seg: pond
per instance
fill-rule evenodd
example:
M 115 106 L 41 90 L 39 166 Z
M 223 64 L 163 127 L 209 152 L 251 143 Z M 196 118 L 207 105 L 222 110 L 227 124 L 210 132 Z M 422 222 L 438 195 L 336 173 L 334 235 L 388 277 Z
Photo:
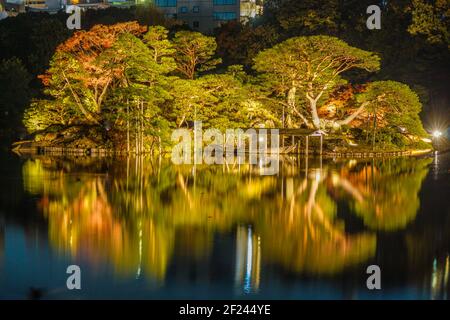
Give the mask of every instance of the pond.
M 22 157 L 3 153 L 0 157 L 1 188 L 0 197 L 0 299 L 26 299 L 36 294 L 43 299 L 130 299 L 448 299 L 450 291 L 450 154 L 415 158 L 371 159 L 367 160 L 288 157 L 281 159 L 278 176 L 260 176 L 256 167 L 233 163 L 211 166 L 176 166 L 165 158 L 107 158 Z M 377 264 L 381 270 L 382 290 L 368 290 L 366 268 Z M 68 290 L 66 285 L 68 265 L 78 265 L 81 270 L 81 290 Z

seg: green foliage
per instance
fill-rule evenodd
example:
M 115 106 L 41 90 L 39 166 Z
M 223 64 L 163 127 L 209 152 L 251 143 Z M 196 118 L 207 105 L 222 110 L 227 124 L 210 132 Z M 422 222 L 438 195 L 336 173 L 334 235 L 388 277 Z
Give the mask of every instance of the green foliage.
M 380 59 L 373 53 L 349 46 L 347 43 L 337 38 L 325 36 L 313 36 L 309 37 L 300 37 L 292 38 L 282 43 L 260 53 L 255 59 L 255 70 L 262 72 L 269 72 L 280 76 L 284 76 L 292 81 L 296 81 L 300 84 L 308 82 L 314 84 L 330 83 L 331 85 L 337 82 L 334 78 L 343 72 L 355 68 L 359 68 L 371 72 L 379 70 L 380 66 Z
M 407 129 L 408 134 L 421 136 L 425 134 L 418 116 L 421 106 L 418 97 L 408 86 L 392 81 L 372 82 L 355 98 L 351 98 L 334 119 L 321 119 L 317 109 L 324 104 L 349 80 L 346 72 L 356 69 L 374 72 L 380 68 L 380 59 L 376 54 L 353 47 L 338 38 L 326 36 L 295 37 L 259 53 L 254 60 L 255 75 L 247 74 L 242 65 L 232 65 L 224 72 L 212 72 L 220 60 L 215 58 L 216 44 L 215 39 L 195 32 L 183 31 L 177 32 L 173 39 L 169 39 L 169 31 L 161 26 L 149 27 L 147 31 L 135 23 L 123 23 L 110 26 L 97 26 L 86 32 L 77 33 L 61 45 L 51 60 L 50 67 L 42 77 L 47 97 L 34 101 L 25 114 L 24 123 L 30 133 L 47 132 L 56 126 L 97 128 L 78 132 L 101 132 L 89 138 L 91 142 L 104 139 L 103 144 L 111 142 L 118 149 L 134 150 L 138 153 L 158 146 L 163 149 L 170 146 L 170 129 L 191 126 L 193 121 L 202 121 L 204 128 L 217 128 L 223 130 L 230 128 L 297 126 L 303 123 L 310 127 L 321 128 L 328 122 L 340 125 L 341 132 L 347 132 L 351 122 L 362 112 L 371 113 L 383 118 L 384 124 L 372 129 L 375 142 L 399 146 L 407 143 L 404 136 L 393 129 L 401 126 Z M 340 120 L 357 103 L 362 105 L 346 122 Z
M 72 108 L 70 108 L 70 104 L 61 103 L 50 100 L 38 100 L 31 103 L 24 113 L 23 122 L 29 133 L 33 133 L 49 129 L 50 128 L 55 125 L 70 125 L 76 117 L 76 111 Z
M 173 64 L 174 62 L 173 56 L 176 50 L 174 49 L 173 44 L 169 41 L 168 36 L 169 31 L 161 26 L 153 26 L 148 28 L 148 32 L 144 35 L 143 40 L 146 45 L 152 50 L 152 54 L 154 59 L 157 63 L 169 63 Z M 171 68 L 175 69 L 175 65 Z
M 369 51 L 375 52 L 381 57 L 383 64 L 382 70 L 376 75 L 371 76 L 371 80 L 382 80 L 391 79 L 405 83 L 415 90 L 419 85 L 422 89 L 420 95 L 424 104 L 423 121 L 432 122 L 437 112 L 446 115 L 445 104 L 440 102 L 446 99 L 448 90 L 446 84 L 450 81 L 448 75 L 450 50 L 445 50 L 448 46 L 449 14 L 449 0 L 403 0 L 387 1 L 355 0 L 321 1 L 267 0 L 264 3 L 264 15 L 262 23 L 266 26 L 274 27 L 279 35 L 279 41 L 294 36 L 305 36 L 313 34 L 336 36 L 354 46 Z M 378 4 L 382 10 L 381 15 L 382 26 L 381 30 L 369 30 L 366 26 L 367 16 L 366 12 L 367 6 Z M 363 82 L 367 80 L 366 75 L 348 74 L 349 78 L 354 81 Z M 427 96 L 431 97 L 429 101 L 423 100 Z
M 321 127 L 320 121 L 317 111 L 317 104 L 327 99 L 329 94 L 346 81 L 342 76 L 344 72 L 354 69 L 362 69 L 373 73 L 380 69 L 380 60 L 377 54 L 352 47 L 338 38 L 326 36 L 312 36 L 310 37 L 298 37 L 289 39 L 284 42 L 262 52 L 254 59 L 255 63 L 254 67 L 256 71 L 268 74 L 273 80 L 276 89 L 287 101 L 288 110 L 294 115 L 300 117 L 308 126 L 311 119 L 315 128 Z M 301 90 L 304 100 L 308 102 L 310 109 L 307 113 L 303 113 L 296 107 L 297 90 Z
M 423 35 L 431 44 L 442 44 L 447 45 L 450 50 L 450 22 L 449 18 L 450 14 L 450 1 L 446 0 L 422 1 L 424 0 L 412 0 L 412 22 L 408 29 L 409 32 L 413 35 Z
M 202 72 L 214 69 L 222 60 L 214 57 L 217 47 L 217 45 L 214 37 L 206 36 L 198 32 L 184 31 L 178 31 L 172 41 L 175 49 L 176 49 L 175 60 L 177 64 L 179 72 L 188 79 L 194 79 L 197 72 Z
M 422 105 L 417 94 L 413 91 L 405 84 L 393 81 L 377 81 L 369 84 L 366 92 L 359 95 L 358 100 L 362 102 L 366 101 L 370 102 L 368 108 L 376 113 L 382 114 L 386 119 L 389 126 L 397 128 L 401 127 L 406 129 L 407 133 L 422 137 L 428 135 L 423 128 L 419 115 L 422 109 Z

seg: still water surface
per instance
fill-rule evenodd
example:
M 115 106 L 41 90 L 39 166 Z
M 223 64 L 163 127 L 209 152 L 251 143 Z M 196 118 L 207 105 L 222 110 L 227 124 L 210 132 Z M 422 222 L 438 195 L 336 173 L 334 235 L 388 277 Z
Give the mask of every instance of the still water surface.
M 230 164 L 223 166 L 175 166 L 165 159 L 109 159 L 46 157 L 22 158 L 7 154 L 0 154 L 1 187 L 0 198 L 0 298 L 28 298 L 32 288 L 37 289 L 44 299 L 136 298 L 141 299 L 220 298 L 295 299 L 448 299 L 450 291 L 450 154 L 433 157 L 374 160 L 346 160 L 291 158 L 282 159 L 279 176 L 260 176 L 257 168 Z M 382 273 L 382 291 L 373 292 L 366 289 L 366 267 L 372 264 L 380 265 Z M 82 272 L 81 291 L 66 289 L 66 267 L 72 264 L 80 265 Z

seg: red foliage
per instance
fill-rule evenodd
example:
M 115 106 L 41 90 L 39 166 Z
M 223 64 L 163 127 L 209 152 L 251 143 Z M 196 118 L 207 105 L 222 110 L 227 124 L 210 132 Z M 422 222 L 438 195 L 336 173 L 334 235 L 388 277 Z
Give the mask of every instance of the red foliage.
M 96 25 L 87 31 L 79 31 L 63 43 L 58 46 L 55 53 L 61 52 L 70 54 L 82 64 L 86 70 L 91 70 L 94 75 L 98 71 L 95 66 L 91 62 L 103 51 L 111 47 L 120 35 L 124 33 L 129 33 L 139 37 L 146 32 L 147 28 L 148 27 L 139 25 L 137 22 L 127 22 L 106 26 L 108 25 Z M 45 74 L 38 76 L 45 86 L 49 85 L 51 77 L 51 73 L 47 71 Z
M 108 26 L 104 25 L 96 25 L 88 31 L 81 31 L 77 32 L 70 38 L 58 47 L 56 51 L 61 51 L 74 54 L 83 57 L 83 56 L 88 57 L 95 56 L 102 51 L 112 46 L 113 44 L 120 34 L 129 33 L 138 36 L 146 32 L 147 27 L 141 26 L 136 22 L 126 22 L 124 23 L 120 23 Z

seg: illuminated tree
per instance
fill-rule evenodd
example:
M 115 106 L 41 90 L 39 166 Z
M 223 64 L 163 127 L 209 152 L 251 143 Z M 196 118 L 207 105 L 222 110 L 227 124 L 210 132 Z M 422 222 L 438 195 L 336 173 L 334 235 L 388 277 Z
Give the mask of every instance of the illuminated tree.
M 88 31 L 79 31 L 72 37 L 59 46 L 51 62 L 49 70 L 45 74 L 40 77 L 46 87 L 45 93 L 56 98 L 70 96 L 73 103 L 79 111 L 80 116 L 84 121 L 92 123 L 99 124 L 101 120 L 101 111 L 106 96 L 113 85 L 117 74 L 121 71 L 112 65 L 102 65 L 98 63 L 98 57 L 106 50 L 111 47 L 121 34 L 125 33 L 138 34 L 143 33 L 145 29 L 135 23 L 123 23 L 110 26 L 97 25 Z
M 95 126 L 100 129 L 101 138 L 112 142 L 116 148 L 125 148 L 129 151 L 142 152 L 147 149 L 148 144 L 154 145 L 156 139 L 161 146 L 160 135 L 167 134 L 165 121 L 160 115 L 159 105 L 168 95 L 164 88 L 168 83 L 165 76 L 175 70 L 176 64 L 171 55 L 173 51 L 167 39 L 167 30 L 161 27 L 151 27 L 142 40 L 145 29 L 135 23 L 124 23 L 111 26 L 97 26 L 88 31 L 80 31 L 59 47 L 52 60 L 49 70 L 41 77 L 46 87 L 44 91 L 49 98 L 36 101 L 29 107 L 25 118 L 25 122 L 30 132 L 46 129 L 53 125 L 70 126 Z
M 346 120 L 341 122 L 343 124 L 348 124 L 363 112 L 367 111 L 376 115 L 375 119 L 379 119 L 384 122 L 384 126 L 399 127 L 403 128 L 407 133 L 419 136 L 426 136 L 427 134 L 423 128 L 419 115 L 422 110 L 422 105 L 416 93 L 410 89 L 408 85 L 393 81 L 379 81 L 368 84 L 365 92 L 358 95 L 357 99 L 361 104 L 359 108 L 349 116 Z
M 204 35 L 198 32 L 180 31 L 175 34 L 173 42 L 174 47 L 176 51 L 175 59 L 178 67 L 178 71 L 188 79 L 194 79 L 197 72 L 201 72 L 213 69 L 222 61 L 218 58 L 214 58 L 217 46 L 215 39 Z
M 206 94 L 200 84 L 199 80 L 191 80 L 176 78 L 171 83 L 169 90 L 171 98 L 168 102 L 167 110 L 170 112 L 166 115 L 171 122 L 178 128 L 187 124 L 187 121 L 201 120 L 203 118 L 201 115 L 203 111 L 202 108 Z
M 307 125 L 318 129 L 323 128 L 324 124 L 319 117 L 317 110 L 318 103 L 327 98 L 328 94 L 345 81 L 341 76 L 345 72 L 354 69 L 361 69 L 371 72 L 377 71 L 380 66 L 379 58 L 375 54 L 350 46 L 343 41 L 333 37 L 322 36 L 292 38 L 270 49 L 261 52 L 255 59 L 254 68 L 259 72 L 269 74 L 285 98 L 284 105 L 288 108 L 288 112 L 294 116 L 298 117 Z M 300 91 L 309 106 L 308 114 L 303 114 L 297 107 L 297 91 Z
M 159 136 L 161 121 L 159 105 L 168 93 L 163 89 L 167 82 L 165 75 L 174 70 L 175 64 L 171 57 L 158 56 L 154 48 L 158 45 L 153 42 L 153 49 L 144 44 L 141 40 L 131 34 L 127 33 L 120 36 L 112 47 L 99 56 L 98 61 L 106 70 L 109 66 L 117 71 L 115 77 L 117 81 L 116 88 L 114 92 L 115 98 L 111 108 L 116 112 L 109 112 L 110 122 L 120 126 L 120 120 L 125 120 L 123 124 L 126 130 L 127 150 L 130 151 L 130 120 L 134 131 L 135 147 L 135 152 L 142 152 L 146 149 L 144 136 L 155 137 Z
M 152 50 L 152 54 L 156 62 L 161 63 L 173 63 L 173 56 L 176 50 L 174 49 L 173 44 L 169 41 L 168 36 L 169 31 L 165 28 L 161 26 L 153 26 L 148 28 L 148 32 L 144 35 L 143 40 L 146 45 Z

